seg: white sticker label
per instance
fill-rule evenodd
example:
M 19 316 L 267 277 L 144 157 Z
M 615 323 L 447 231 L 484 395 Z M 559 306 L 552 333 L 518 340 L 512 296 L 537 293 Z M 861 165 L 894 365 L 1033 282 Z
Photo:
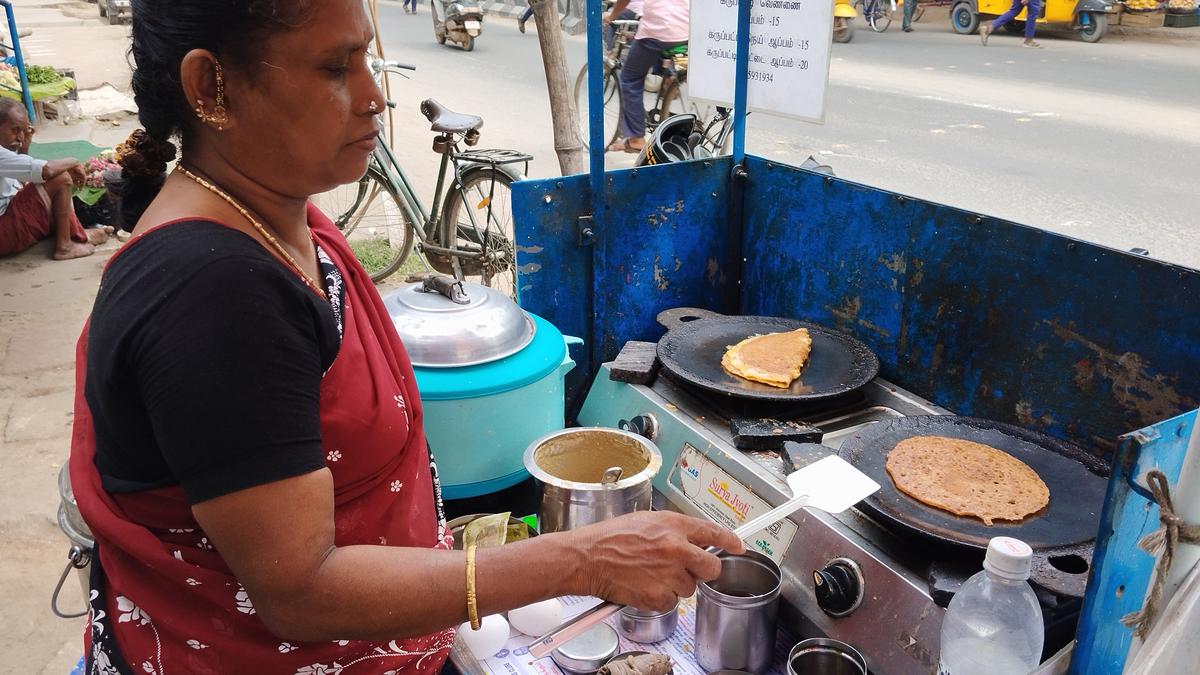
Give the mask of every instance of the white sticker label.
M 680 489 L 690 500 L 716 522 L 731 529 L 735 529 L 748 520 L 772 509 L 769 504 L 733 478 L 691 445 L 685 443 L 680 454 L 679 463 Z M 769 526 L 745 539 L 748 546 L 771 558 L 775 563 L 781 565 L 787 550 L 798 529 L 796 524 L 789 519 L 785 519 Z

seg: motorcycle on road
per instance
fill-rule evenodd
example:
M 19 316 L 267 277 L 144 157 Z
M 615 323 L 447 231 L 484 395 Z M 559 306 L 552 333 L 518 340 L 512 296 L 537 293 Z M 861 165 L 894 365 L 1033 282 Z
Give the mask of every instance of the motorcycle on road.
M 473 51 L 476 37 L 482 34 L 483 12 L 480 6 L 473 0 L 431 0 L 431 9 L 435 38 L 439 44 L 445 44 L 448 40 L 458 45 L 465 51 Z

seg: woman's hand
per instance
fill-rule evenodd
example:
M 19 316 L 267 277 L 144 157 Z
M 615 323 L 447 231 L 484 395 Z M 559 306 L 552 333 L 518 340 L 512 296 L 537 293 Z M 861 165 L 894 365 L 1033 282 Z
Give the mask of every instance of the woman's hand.
M 730 531 L 711 522 L 668 512 L 639 512 L 572 531 L 573 544 L 585 557 L 583 586 L 591 594 L 617 603 L 631 605 L 640 609 L 666 611 L 674 607 L 678 598 L 692 596 L 698 582 L 715 579 L 720 574 L 721 564 L 717 556 L 703 550 L 710 545 L 737 554 L 744 552 L 744 544 Z

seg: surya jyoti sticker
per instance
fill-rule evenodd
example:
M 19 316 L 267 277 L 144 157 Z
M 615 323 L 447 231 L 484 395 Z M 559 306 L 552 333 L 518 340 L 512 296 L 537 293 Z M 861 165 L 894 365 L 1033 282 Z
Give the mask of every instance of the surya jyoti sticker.
M 735 529 L 751 518 L 770 510 L 771 506 L 733 478 L 690 444 L 685 444 L 679 458 L 680 488 L 688 498 L 716 522 L 731 529 Z M 789 520 L 782 520 L 746 538 L 747 545 L 772 559 L 776 564 L 781 564 L 787 549 L 797 531 L 797 525 Z

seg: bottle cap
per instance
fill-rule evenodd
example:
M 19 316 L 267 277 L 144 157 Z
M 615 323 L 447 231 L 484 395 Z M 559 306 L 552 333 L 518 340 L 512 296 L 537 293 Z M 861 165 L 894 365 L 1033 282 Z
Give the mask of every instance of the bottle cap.
M 1014 538 L 1006 537 L 994 537 L 989 543 L 984 562 L 984 569 L 1003 578 L 1014 580 L 1024 580 L 1029 578 L 1032 561 L 1032 548 L 1024 542 Z

